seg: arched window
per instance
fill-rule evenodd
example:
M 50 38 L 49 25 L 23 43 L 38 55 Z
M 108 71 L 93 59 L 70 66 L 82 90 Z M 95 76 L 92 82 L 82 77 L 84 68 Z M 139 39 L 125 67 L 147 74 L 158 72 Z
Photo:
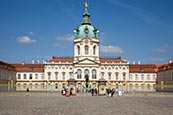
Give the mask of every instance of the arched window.
M 48 74 L 48 80 L 52 79 L 51 78 L 51 72 L 46 73 Z
M 97 54 L 96 53 L 96 46 L 94 46 L 93 49 L 93 55 Z
M 88 55 L 89 53 L 89 47 L 87 46 L 85 46 L 85 55 Z
M 94 68 L 92 71 L 92 79 L 96 79 L 97 78 L 96 74 L 96 70 Z
M 85 69 L 85 75 L 88 74 L 89 74 L 89 70 L 87 69 Z
M 89 80 L 89 70 L 87 69 L 85 69 L 84 74 L 85 72 L 85 76 L 83 77 L 85 77 L 85 81 L 88 82 Z
M 108 75 L 108 79 L 111 80 L 111 73 L 109 71 Z
M 80 46 L 77 46 L 78 54 L 79 56 L 80 54 Z
M 65 80 L 65 74 L 67 73 L 63 72 L 62 73 L 62 79 Z
M 55 83 L 55 89 L 58 89 L 58 83 Z
M 82 77 L 82 72 L 79 68 L 77 71 L 77 79 L 81 79 Z
M 58 72 L 55 72 L 55 80 L 59 79 L 58 78 Z
M 118 80 L 119 73 L 117 71 L 115 74 L 115 79 Z
M 138 84 L 135 84 L 135 89 L 138 90 L 138 86 L 139 88 Z
M 123 77 L 123 80 L 126 80 L 126 73 L 122 73 Z

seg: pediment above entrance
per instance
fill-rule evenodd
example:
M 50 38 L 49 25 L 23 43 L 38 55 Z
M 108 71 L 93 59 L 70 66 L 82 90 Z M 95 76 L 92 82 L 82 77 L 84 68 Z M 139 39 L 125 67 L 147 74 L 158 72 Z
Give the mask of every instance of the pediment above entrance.
M 80 64 L 88 65 L 89 64 L 90 65 L 99 64 L 99 63 L 93 60 L 86 58 L 82 60 L 80 60 L 73 64 L 79 64 L 82 65 Z

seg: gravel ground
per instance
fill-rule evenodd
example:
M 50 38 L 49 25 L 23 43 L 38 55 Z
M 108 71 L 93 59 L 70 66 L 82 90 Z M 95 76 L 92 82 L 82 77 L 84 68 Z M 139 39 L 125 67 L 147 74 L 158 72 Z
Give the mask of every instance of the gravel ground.
M 112 97 L 102 96 L 78 95 L 79 96 L 64 97 L 60 95 L 52 94 L 32 94 L 28 95 L 24 94 L 19 94 L 15 95 L 0 95 L 0 115 L 172 115 L 173 113 L 173 95 L 146 95 L 148 96 L 140 95 L 125 95 L 120 97 L 116 96 Z

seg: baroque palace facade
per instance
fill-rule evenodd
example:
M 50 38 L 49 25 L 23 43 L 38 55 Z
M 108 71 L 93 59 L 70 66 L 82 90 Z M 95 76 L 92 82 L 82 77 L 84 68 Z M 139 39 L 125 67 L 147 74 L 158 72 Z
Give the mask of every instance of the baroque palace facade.
M 98 89 L 99 93 L 105 94 L 107 88 L 115 88 L 116 90 L 133 91 L 155 91 L 158 67 L 161 65 L 153 64 L 129 64 L 129 62 L 125 60 L 120 57 L 114 58 L 103 58 L 99 56 L 99 30 L 91 24 L 90 19 L 90 15 L 88 12 L 88 6 L 89 5 L 85 4 L 85 10 L 83 16 L 82 24 L 74 30 L 74 38 L 73 42 L 74 46 L 74 57 L 68 58 L 53 57 L 48 61 L 43 64 L 28 64 L 24 63 L 20 64 L 11 64 L 11 67 L 14 68 L 15 78 L 13 74 L 13 77 L 17 91 L 24 91 L 28 88 L 33 91 L 61 91 L 63 87 L 68 87 L 73 89 L 73 93 L 80 92 L 84 92 L 93 88 Z M 0 68 L 0 79 L 3 75 L 3 70 L 4 69 Z M 0 66 L 1 68 L 6 66 Z M 7 78 L 10 75 L 6 75 Z

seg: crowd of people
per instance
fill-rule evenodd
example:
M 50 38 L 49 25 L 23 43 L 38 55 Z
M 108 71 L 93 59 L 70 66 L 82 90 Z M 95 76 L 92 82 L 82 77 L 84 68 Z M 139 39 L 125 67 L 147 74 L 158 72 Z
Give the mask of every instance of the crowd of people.
M 106 90 L 106 95 L 109 97 L 113 97 L 116 91 L 118 93 L 117 94 L 118 96 L 122 96 L 123 92 L 122 90 L 118 90 L 118 91 L 115 90 L 115 88 L 111 88 L 113 89 L 109 88 L 107 89 Z M 65 86 L 62 90 L 62 92 L 61 92 L 63 96 L 64 96 L 68 97 L 72 95 L 72 92 L 73 88 L 68 89 L 70 88 L 65 88 Z M 92 97 L 93 96 L 97 96 L 98 94 L 98 90 L 96 88 L 93 88 L 87 92 L 91 92 Z

